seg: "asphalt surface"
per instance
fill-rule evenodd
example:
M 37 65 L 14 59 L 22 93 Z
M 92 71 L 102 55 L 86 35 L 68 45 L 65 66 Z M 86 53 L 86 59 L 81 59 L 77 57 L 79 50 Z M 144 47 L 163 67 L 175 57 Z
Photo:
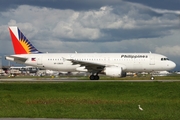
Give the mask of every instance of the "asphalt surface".
M 33 78 L 8 78 L 2 79 L 1 77 L 0 82 L 180 82 L 180 80 L 79 80 L 75 78 L 71 78 L 69 79 L 70 78 L 65 78 L 61 79 L 57 78 L 52 79 L 50 78 L 46 78 L 42 79 L 44 78 L 39 79 Z

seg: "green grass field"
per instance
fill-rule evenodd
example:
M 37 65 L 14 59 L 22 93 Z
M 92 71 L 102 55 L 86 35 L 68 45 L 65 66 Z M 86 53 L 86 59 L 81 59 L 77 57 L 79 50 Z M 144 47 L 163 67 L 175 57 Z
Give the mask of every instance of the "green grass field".
M 73 118 L 80 119 L 78 118 L 91 119 L 143 119 L 147 120 L 150 119 L 154 120 L 159 119 L 179 119 L 180 117 L 179 111 L 180 107 L 180 82 L 151 82 L 147 83 L 135 82 L 78 82 L 44 83 L 29 83 L 24 82 L 22 83 L 0 83 L 0 117 L 13 117 L 48 118 Z M 140 111 L 138 108 L 139 103 L 144 110 Z

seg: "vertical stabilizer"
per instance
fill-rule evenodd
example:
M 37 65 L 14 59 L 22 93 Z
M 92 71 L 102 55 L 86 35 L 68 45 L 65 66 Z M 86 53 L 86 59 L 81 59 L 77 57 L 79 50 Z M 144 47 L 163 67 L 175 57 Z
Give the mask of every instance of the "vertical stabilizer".
M 36 49 L 30 42 L 23 34 L 18 28 L 17 26 L 10 26 L 9 29 L 10 34 L 12 42 L 14 49 L 15 54 L 27 54 L 38 53 L 42 53 Z

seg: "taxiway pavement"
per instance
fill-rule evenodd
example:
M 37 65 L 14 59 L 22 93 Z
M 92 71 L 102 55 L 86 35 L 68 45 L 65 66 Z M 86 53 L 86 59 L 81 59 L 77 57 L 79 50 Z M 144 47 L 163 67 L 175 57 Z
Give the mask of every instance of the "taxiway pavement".
M 130 80 L 79 80 L 75 78 L 58 79 L 45 78 L 43 79 L 44 78 L 39 79 L 33 78 L 7 78 L 3 79 L 0 79 L 0 82 L 180 82 L 180 80 L 132 80 L 134 79 Z

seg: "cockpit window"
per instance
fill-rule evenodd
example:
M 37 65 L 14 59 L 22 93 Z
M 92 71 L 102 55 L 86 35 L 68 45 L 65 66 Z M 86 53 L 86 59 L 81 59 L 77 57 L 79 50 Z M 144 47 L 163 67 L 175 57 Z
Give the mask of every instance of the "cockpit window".
M 170 59 L 167 58 L 161 58 L 161 61 L 166 61 Z

